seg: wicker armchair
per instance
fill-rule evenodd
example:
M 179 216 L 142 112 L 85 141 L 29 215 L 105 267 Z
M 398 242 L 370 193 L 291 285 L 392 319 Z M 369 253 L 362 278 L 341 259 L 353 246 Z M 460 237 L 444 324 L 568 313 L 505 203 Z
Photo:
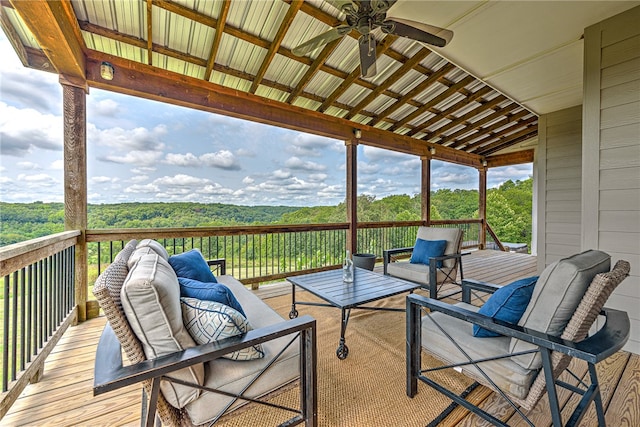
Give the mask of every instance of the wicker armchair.
M 553 426 L 563 426 L 557 392 L 557 385 L 581 395 L 581 400 L 565 425 L 578 425 L 590 404 L 594 401 L 599 425 L 605 426 L 604 415 L 595 365 L 621 349 L 629 338 L 630 323 L 627 313 L 604 308 L 607 299 L 619 283 L 627 277 L 630 269 L 629 262 L 619 260 L 610 272 L 608 255 L 598 251 L 588 251 L 550 265 L 541 275 L 525 313 L 517 326 L 477 313 L 478 308 L 465 303 L 453 305 L 415 295 L 407 296 L 407 394 L 412 398 L 418 391 L 418 380 L 427 384 L 494 425 L 506 425 L 497 415 L 488 413 L 430 378 L 428 373 L 436 369 L 454 368 L 500 394 L 525 421 L 532 425 L 524 413 L 532 409 L 546 392 L 549 399 Z M 587 362 L 591 385 L 576 387 L 558 379 L 574 358 Z M 494 291 L 499 287 L 486 283 L 468 280 L 463 283 L 463 292 L 468 295 L 471 290 Z M 421 365 L 421 349 L 444 363 L 443 367 L 422 370 Z M 472 324 L 498 333 L 502 336 L 490 338 L 477 338 L 472 335 Z M 567 307 L 548 309 L 549 298 L 556 299 L 558 292 L 565 295 L 558 304 L 573 300 Z M 560 333 L 550 332 L 551 326 L 546 329 L 540 325 L 551 325 L 566 313 L 568 320 L 554 325 L 562 329 Z M 605 316 L 605 322 L 594 335 L 587 337 L 599 315 Z M 574 287 L 567 285 L 567 281 L 584 283 Z M 596 263 L 601 272 L 597 274 Z

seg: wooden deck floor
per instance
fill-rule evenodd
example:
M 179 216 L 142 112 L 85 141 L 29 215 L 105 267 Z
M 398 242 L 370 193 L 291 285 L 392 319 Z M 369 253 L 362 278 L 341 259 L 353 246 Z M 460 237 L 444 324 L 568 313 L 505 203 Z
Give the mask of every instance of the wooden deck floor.
M 44 375 L 40 382 L 28 386 L 9 412 L 0 422 L 0 426 L 94 426 L 139 425 L 140 393 L 138 386 L 132 386 L 119 392 L 97 397 L 92 396 L 93 364 L 98 339 L 105 322 L 104 316 L 86 322 L 69 330 L 47 360 Z M 622 425 L 635 426 L 640 424 L 640 356 L 622 351 L 598 366 L 601 377 L 603 398 L 608 425 L 615 426 Z M 493 251 L 478 251 L 464 257 L 464 276 L 501 284 L 506 284 L 516 279 L 536 274 L 536 258 L 528 255 Z M 473 396 L 493 413 L 507 413 L 508 409 L 497 395 L 485 390 Z M 481 424 L 478 419 L 470 416 L 466 410 L 456 410 L 439 425 L 446 426 L 473 426 Z M 544 398 L 535 409 L 533 420 L 536 426 L 550 426 L 550 417 Z M 257 292 L 263 299 L 291 291 L 286 284 L 265 287 Z M 581 425 L 590 426 L 598 425 L 593 410 Z M 567 410 L 574 407 L 576 403 L 565 395 L 562 400 Z M 508 422 L 520 425 L 517 417 Z

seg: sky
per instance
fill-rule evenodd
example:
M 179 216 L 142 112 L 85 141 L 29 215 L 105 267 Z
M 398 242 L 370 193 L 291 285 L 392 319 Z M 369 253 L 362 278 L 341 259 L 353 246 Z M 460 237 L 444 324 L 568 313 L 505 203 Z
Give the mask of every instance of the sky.
M 88 201 L 92 204 L 135 202 L 176 202 L 227 203 L 239 205 L 273 205 L 304 206 L 335 205 L 345 200 L 345 146 L 343 141 L 312 135 L 91 88 L 87 98 L 87 151 Z M 64 202 L 62 90 L 57 75 L 23 67 L 4 34 L 0 30 L 0 201 L 18 203 L 41 202 Z M 358 150 L 358 194 L 374 195 L 377 199 L 396 194 L 414 195 L 420 192 L 420 157 L 359 145 Z M 473 168 L 433 160 L 431 181 L 432 189 L 478 189 L 478 171 Z M 532 164 L 489 169 L 488 188 L 495 187 L 507 180 L 526 180 L 532 173 Z

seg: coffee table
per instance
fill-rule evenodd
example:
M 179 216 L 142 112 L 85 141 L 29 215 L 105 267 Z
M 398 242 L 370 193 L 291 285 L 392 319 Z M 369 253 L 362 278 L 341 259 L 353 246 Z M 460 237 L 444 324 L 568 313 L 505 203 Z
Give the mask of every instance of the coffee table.
M 342 278 L 342 269 L 332 270 L 286 278 L 292 285 L 292 306 L 288 317 L 293 318 L 298 316 L 296 305 L 308 305 L 334 307 L 341 309 L 341 330 L 339 344 L 336 351 L 336 356 L 343 361 L 348 355 L 349 350 L 345 342 L 345 334 L 350 315 L 352 309 L 359 309 L 393 311 L 405 311 L 405 308 L 367 307 L 362 305 L 402 293 L 411 292 L 421 286 L 418 284 L 355 267 L 353 283 L 343 283 Z M 327 302 L 323 303 L 296 301 L 296 286 L 307 291 Z

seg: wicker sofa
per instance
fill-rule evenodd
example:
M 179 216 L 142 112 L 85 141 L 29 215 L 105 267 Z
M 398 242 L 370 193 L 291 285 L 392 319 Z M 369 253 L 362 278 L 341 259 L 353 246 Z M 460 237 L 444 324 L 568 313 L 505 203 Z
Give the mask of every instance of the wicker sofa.
M 94 396 L 136 382 L 143 382 L 142 419 L 148 424 L 153 423 L 155 412 L 164 425 L 199 425 L 214 422 L 223 415 L 246 403 L 245 397 L 256 399 L 282 389 L 300 379 L 301 405 L 297 418 L 309 425 L 315 425 L 315 321 L 309 317 L 286 321 L 233 277 L 224 274 L 224 262 L 212 262 L 222 267 L 216 280 L 229 288 L 246 313 L 246 318 L 253 329 L 245 333 L 210 343 L 197 345 L 183 323 L 185 312 L 184 300 L 180 300 L 180 287 L 174 271 L 167 261 L 169 255 L 159 243 L 149 239 L 139 242 L 131 240 L 97 280 L 93 291 L 109 322 L 106 326 L 97 351 L 94 387 Z M 119 359 L 120 344 L 131 364 L 125 367 Z M 255 357 L 236 357 L 248 351 L 255 356 L 257 348 L 260 354 Z

